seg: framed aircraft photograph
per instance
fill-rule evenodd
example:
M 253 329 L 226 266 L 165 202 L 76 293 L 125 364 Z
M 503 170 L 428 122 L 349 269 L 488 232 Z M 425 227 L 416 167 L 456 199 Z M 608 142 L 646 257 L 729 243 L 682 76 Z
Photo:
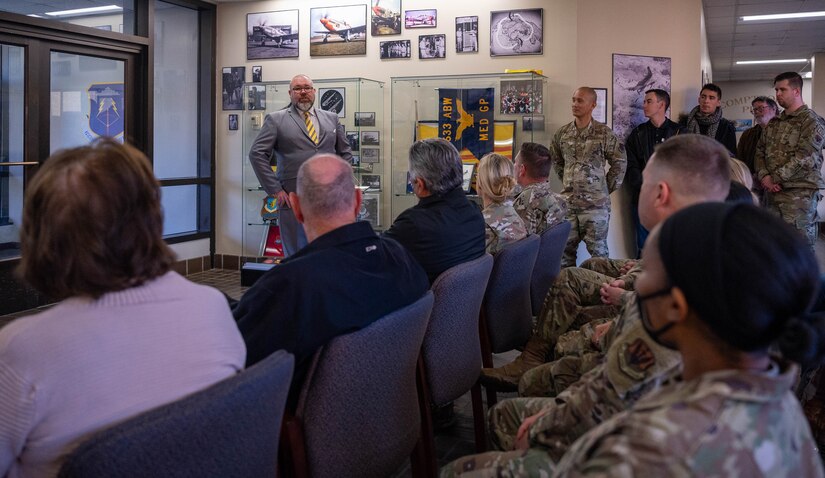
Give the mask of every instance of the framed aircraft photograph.
M 517 10 L 499 11 L 491 11 L 490 32 L 490 56 L 504 56 L 542 54 L 543 50 L 543 8 Z
M 478 16 L 465 16 L 461 17 L 456 17 L 455 21 L 456 31 L 456 53 L 463 53 L 478 52 Z
M 371 32 L 373 36 L 396 35 L 401 33 L 401 0 L 371 0 Z
M 420 28 L 435 28 L 437 25 L 437 9 L 429 9 L 425 10 L 405 10 L 405 29 Z
M 360 143 L 365 146 L 376 146 L 380 145 L 380 131 L 361 131 L 361 139 Z
M 349 5 L 347 6 L 323 7 L 310 9 L 310 56 L 366 55 L 366 28 L 367 18 L 366 5 Z
M 293 58 L 299 56 L 298 26 L 299 10 L 290 10 L 254 13 L 247 14 L 247 60 L 258 59 Z
M 333 112 L 337 114 L 339 118 L 345 118 L 346 88 L 319 88 L 318 91 L 319 105 L 321 110 Z

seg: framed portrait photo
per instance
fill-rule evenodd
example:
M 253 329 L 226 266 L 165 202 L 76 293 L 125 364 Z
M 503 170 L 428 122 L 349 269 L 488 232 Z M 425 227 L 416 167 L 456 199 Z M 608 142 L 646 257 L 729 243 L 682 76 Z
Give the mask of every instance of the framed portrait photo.
M 358 131 L 346 131 L 345 134 L 352 151 L 358 151 L 360 148 L 360 137 Z
M 239 129 L 238 114 L 230 114 L 228 117 L 228 129 L 231 131 L 235 131 Z
M 252 81 L 253 83 L 257 83 L 262 82 L 262 66 L 252 66 Z
M 298 30 L 299 10 L 291 10 L 251 13 L 247 14 L 247 60 L 258 59 L 293 58 L 299 56 L 299 41 Z M 254 66 L 253 69 L 253 82 L 260 82 L 262 79 L 254 80 Z
M 346 6 L 339 6 L 315 8 L 310 8 L 310 56 L 327 56 L 360 55 L 366 54 L 366 28 L 367 18 L 366 5 L 348 5 Z
M 392 41 L 382 41 L 379 46 L 380 52 L 380 59 L 391 59 L 404 58 L 408 59 L 411 58 L 411 40 L 394 40 Z
M 337 114 L 339 118 L 344 118 L 346 113 L 345 109 L 346 101 L 346 92 L 345 88 L 318 88 L 318 103 L 321 110 L 333 112 Z
M 491 12 L 490 35 L 490 56 L 504 56 L 542 54 L 543 50 L 543 8 L 532 9 L 497 11 Z
M 249 85 L 247 92 L 247 110 L 266 110 L 266 87 L 263 85 Z
M 435 28 L 437 25 L 437 10 L 433 9 L 428 9 L 424 10 L 405 10 L 405 29 L 420 28 Z
M 222 69 L 222 110 L 244 110 L 243 97 L 243 88 L 245 81 L 245 67 L 226 67 Z
M 478 52 L 478 16 L 465 16 L 461 17 L 456 17 L 455 21 L 456 35 L 456 52 L 461 53 Z
M 445 58 L 446 54 L 446 34 L 435 34 L 433 35 L 419 35 L 419 59 L 426 59 Z

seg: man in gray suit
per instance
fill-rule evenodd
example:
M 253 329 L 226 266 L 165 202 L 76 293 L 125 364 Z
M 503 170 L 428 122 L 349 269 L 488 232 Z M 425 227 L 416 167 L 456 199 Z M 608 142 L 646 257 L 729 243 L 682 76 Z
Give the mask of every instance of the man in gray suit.
M 296 180 L 298 169 L 307 159 L 320 153 L 333 153 L 350 162 L 352 156 L 349 143 L 335 113 L 314 108 L 315 90 L 312 80 L 307 75 L 297 75 L 291 81 L 289 91 L 291 105 L 284 109 L 268 114 L 259 133 L 250 150 L 249 159 L 260 183 L 270 197 L 277 198 L 279 209 L 279 222 L 285 256 L 290 256 L 307 244 L 305 233 L 295 218 L 289 199 L 289 193 L 296 191 Z M 271 170 L 271 161 L 273 154 L 277 165 L 277 173 Z

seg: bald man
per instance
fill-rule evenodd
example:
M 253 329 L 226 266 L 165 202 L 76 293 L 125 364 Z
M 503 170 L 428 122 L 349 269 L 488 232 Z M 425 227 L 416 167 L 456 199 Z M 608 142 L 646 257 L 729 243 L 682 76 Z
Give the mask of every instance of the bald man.
M 308 245 L 267 272 L 245 293 L 233 311 L 247 346 L 247 366 L 251 366 L 277 350 L 284 349 L 295 355 L 296 365 L 290 397 L 295 398 L 314 352 L 334 337 L 363 328 L 385 315 L 414 302 L 428 290 L 429 283 L 424 270 L 407 250 L 393 239 L 377 236 L 367 221 L 355 221 L 362 202 L 361 190 L 356 189 L 350 165 L 340 157 L 330 154 L 321 154 L 306 160 L 297 171 L 297 190 L 288 195 L 296 217 L 308 238 Z
M 295 182 L 298 169 L 308 158 L 320 153 L 336 153 L 346 160 L 351 160 L 351 147 L 338 120 L 337 114 L 314 108 L 315 90 L 312 80 L 307 75 L 296 75 L 291 81 L 289 90 L 290 106 L 266 115 L 263 125 L 250 150 L 249 159 L 261 186 L 270 197 L 277 198 L 279 209 L 279 223 L 285 256 L 290 256 L 306 245 L 307 239 L 293 212 L 289 194 L 295 191 Z M 277 166 L 277 173 L 271 169 L 273 158 Z
M 627 163 L 624 146 L 608 126 L 593 120 L 592 113 L 596 105 L 596 91 L 589 87 L 580 87 L 573 93 L 571 109 L 575 120 L 563 126 L 555 133 L 550 149 L 555 169 L 563 184 L 562 194 L 568 205 L 567 219 L 572 226 L 562 260 L 562 267 L 575 266 L 578 245 L 583 240 L 591 257 L 608 257 L 607 239 L 610 210 L 610 194 L 619 188 L 625 175 Z

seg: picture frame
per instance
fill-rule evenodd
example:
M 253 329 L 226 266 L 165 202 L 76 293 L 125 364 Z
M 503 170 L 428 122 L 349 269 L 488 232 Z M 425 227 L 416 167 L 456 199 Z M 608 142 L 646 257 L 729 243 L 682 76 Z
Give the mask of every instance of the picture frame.
M 247 110 L 266 110 L 266 87 L 263 85 L 249 85 L 247 88 Z
M 496 11 L 491 11 L 490 30 L 490 53 L 491 57 L 500 56 L 537 55 L 543 53 L 543 8 Z
M 299 9 L 249 13 L 247 13 L 247 60 L 260 59 L 295 58 L 299 57 Z M 253 69 L 253 82 L 257 82 L 254 78 L 254 66 Z
M 339 118 L 345 118 L 346 112 L 346 88 L 318 88 L 318 104 L 321 110 L 328 111 L 336 113 Z
M 371 0 L 371 32 L 372 36 L 376 36 L 397 35 L 401 33 L 401 0 Z
M 222 70 L 222 110 L 244 110 L 243 95 L 243 87 L 245 83 L 245 67 L 224 67 Z
M 252 66 L 251 70 L 252 72 L 252 82 L 254 83 L 258 83 L 262 82 L 262 66 Z
M 360 182 L 362 186 L 367 186 L 369 191 L 381 191 L 381 175 L 377 174 L 362 174 L 360 177 Z
M 350 163 L 353 168 L 357 168 L 360 167 L 360 155 L 356 154 L 352 154 L 352 156 L 350 160 Z
M 462 188 L 464 192 L 470 194 L 473 190 L 472 186 L 473 184 L 474 176 L 477 163 L 462 163 Z
M 380 59 L 407 59 L 411 58 L 411 40 L 393 40 L 391 41 L 382 41 L 379 45 L 379 55 Z
M 359 213 L 359 220 L 368 221 L 374 229 L 381 226 L 380 213 L 380 194 L 363 193 L 362 204 Z
M 522 116 L 522 131 L 545 131 L 545 119 L 544 115 L 532 115 L 528 116 Z
M 380 131 L 375 131 L 370 130 L 368 131 L 361 131 L 360 144 L 364 146 L 376 146 L 380 145 Z
M 355 127 L 374 127 L 376 124 L 376 116 L 375 112 L 355 112 L 355 117 L 354 119 Z
M 361 155 L 361 162 L 366 164 L 373 163 L 380 163 L 380 148 L 367 148 L 363 147 L 360 151 Z
M 360 136 L 358 131 L 345 131 L 345 135 L 348 141 L 352 151 L 359 151 L 360 147 Z
M 239 128 L 238 114 L 229 114 L 228 117 L 228 129 L 231 131 L 237 131 Z
M 455 18 L 456 38 L 456 53 L 478 53 L 478 35 L 479 31 L 478 24 L 478 16 L 464 16 Z
M 500 114 L 543 114 L 543 83 L 539 80 L 531 80 L 502 80 L 500 84 Z
M 421 9 L 419 10 L 406 10 L 404 13 L 404 23 L 406 29 L 421 28 L 433 28 L 437 27 L 437 9 Z
M 419 35 L 419 59 L 430 59 L 445 58 L 446 54 L 446 34 L 433 34 L 431 35 Z
M 594 88 L 597 96 L 596 107 L 593 112 L 593 118 L 600 123 L 607 124 L 607 88 Z
M 351 5 L 310 8 L 310 57 L 355 55 L 366 55 L 366 49 L 367 7 L 364 3 L 360 5 Z
M 612 130 L 620 140 L 624 141 L 632 130 L 640 124 L 646 121 L 643 111 L 644 91 L 652 89 L 662 89 L 670 93 L 671 85 L 672 60 L 668 57 L 659 57 L 640 55 L 619 54 L 613 53 L 612 116 Z

